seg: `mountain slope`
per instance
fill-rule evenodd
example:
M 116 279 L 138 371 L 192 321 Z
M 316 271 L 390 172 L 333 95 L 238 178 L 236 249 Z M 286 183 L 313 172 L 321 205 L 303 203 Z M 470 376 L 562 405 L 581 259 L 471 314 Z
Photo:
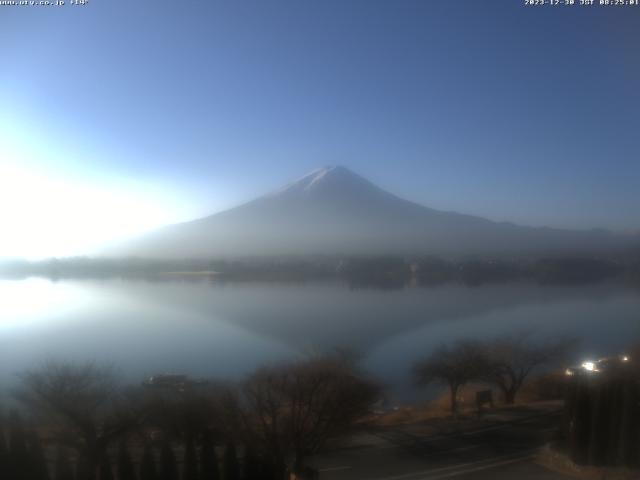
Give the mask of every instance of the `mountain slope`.
M 499 223 L 468 215 L 434 210 L 402 199 L 377 187 L 362 177 L 343 167 L 324 167 L 272 193 L 226 211 L 193 221 L 166 227 L 125 243 L 110 251 L 111 255 L 132 255 L 148 257 L 207 257 L 245 255 L 329 254 L 513 254 L 570 251 L 574 253 L 613 247 L 626 242 L 624 238 L 602 231 L 575 231 L 517 226 L 509 223 Z

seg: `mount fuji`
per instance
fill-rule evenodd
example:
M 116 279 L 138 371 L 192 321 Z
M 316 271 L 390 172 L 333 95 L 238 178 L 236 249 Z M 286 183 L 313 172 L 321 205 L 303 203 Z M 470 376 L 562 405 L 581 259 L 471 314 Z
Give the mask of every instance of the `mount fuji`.
M 528 227 L 493 221 L 465 214 L 435 210 L 403 199 L 383 190 L 345 167 L 333 166 L 316 170 L 278 190 L 231 209 L 203 218 L 161 228 L 111 248 L 107 256 L 129 255 L 152 258 L 209 258 L 229 256 L 339 254 L 393 254 L 478 255 L 572 253 L 595 252 L 622 246 L 638 240 L 637 236 L 618 235 L 602 230 L 581 231 Z

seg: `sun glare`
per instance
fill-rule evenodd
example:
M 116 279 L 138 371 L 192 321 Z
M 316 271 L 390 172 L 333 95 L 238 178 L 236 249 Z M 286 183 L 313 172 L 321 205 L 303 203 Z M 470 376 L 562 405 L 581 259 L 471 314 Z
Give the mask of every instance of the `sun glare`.
M 158 203 L 135 193 L 121 189 L 77 181 L 62 180 L 13 165 L 0 165 L 0 217 L 2 221 L 2 234 L 0 238 L 0 257 L 22 257 L 32 259 L 54 256 L 69 256 L 89 253 L 103 243 L 130 236 L 161 225 L 170 221 L 168 212 Z
M 2 308 L 0 312 L 0 329 L 24 325 L 34 320 L 40 320 L 52 315 L 59 315 L 73 308 L 77 308 L 83 304 L 83 297 L 79 288 L 64 282 L 58 283 L 43 279 L 31 278 L 20 282 L 12 281 L 0 281 L 0 298 L 2 298 Z M 35 297 L 39 301 L 34 301 Z

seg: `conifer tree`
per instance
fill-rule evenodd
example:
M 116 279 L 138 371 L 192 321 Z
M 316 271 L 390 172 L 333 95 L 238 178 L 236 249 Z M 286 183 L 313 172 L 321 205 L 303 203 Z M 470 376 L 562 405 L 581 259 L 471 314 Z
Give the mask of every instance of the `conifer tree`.
M 140 480 L 158 480 L 158 476 L 156 464 L 155 456 L 152 449 L 150 445 L 146 444 L 144 447 L 140 465 Z
M 74 480 L 75 476 L 73 470 L 67 451 L 63 448 L 59 447 L 56 456 L 54 471 L 54 480 Z
M 117 459 L 117 470 L 118 480 L 136 480 L 136 476 L 133 461 L 130 455 L 125 442 L 121 442 L 119 447 Z
M 8 450 L 5 439 L 4 423 L 3 418 L 0 412 L 0 478 L 9 478 L 8 465 Z
M 224 480 L 239 480 L 240 476 L 239 471 L 239 466 L 237 456 L 236 448 L 234 443 L 229 442 L 225 448 L 224 461 Z
M 209 432 L 205 432 L 203 436 L 200 457 L 200 468 L 201 480 L 220 480 L 220 475 L 219 464 L 211 434 Z
M 39 437 L 35 431 L 31 431 L 28 437 L 28 442 L 30 462 L 30 480 L 49 480 L 50 477 L 43 448 Z
M 113 470 L 112 469 L 111 460 L 108 455 L 104 455 L 100 463 L 99 470 L 99 480 L 114 480 Z
M 198 480 L 198 462 L 195 444 L 191 435 L 189 435 L 186 440 L 185 444 L 184 461 L 184 465 L 183 480 Z
M 161 451 L 161 463 L 160 480 L 179 480 L 179 476 L 177 466 L 176 458 L 173 450 L 170 443 L 167 441 L 165 441 L 162 446 Z
M 24 426 L 22 419 L 17 411 L 12 411 L 9 420 L 9 454 L 8 458 L 9 476 L 12 480 L 29 480 L 30 472 L 30 460 L 28 451 Z
M 262 469 L 261 460 L 258 456 L 253 448 L 247 446 L 245 453 L 243 463 L 243 480 L 263 480 Z

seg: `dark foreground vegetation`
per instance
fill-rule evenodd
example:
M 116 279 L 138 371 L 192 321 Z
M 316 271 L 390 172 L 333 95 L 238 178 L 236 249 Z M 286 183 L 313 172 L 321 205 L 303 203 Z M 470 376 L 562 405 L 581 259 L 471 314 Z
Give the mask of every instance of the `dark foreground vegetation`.
M 239 387 L 203 382 L 193 382 L 179 376 L 159 377 L 139 387 L 120 386 L 112 369 L 93 365 L 75 365 L 51 363 L 23 375 L 21 388 L 16 396 L 21 414 L 16 410 L 2 418 L 0 425 L 0 478 L 15 480 L 197 480 L 284 479 L 288 472 L 303 474 L 309 470 L 304 459 L 319 449 L 330 439 L 353 430 L 369 412 L 378 395 L 378 387 L 358 373 L 351 362 L 339 355 L 329 355 L 291 364 L 259 369 Z
M 552 379 L 555 384 L 551 398 L 563 399 L 564 404 L 563 415 L 558 423 L 554 441 L 548 448 L 564 457 L 575 467 L 598 467 L 602 469 L 597 478 L 608 478 L 606 469 L 637 469 L 640 465 L 640 362 L 640 345 L 635 345 L 626 353 L 584 362 L 580 366 L 568 368 L 558 374 L 548 373 L 539 378 Z M 522 334 L 517 336 L 503 337 L 487 342 L 468 340 L 441 347 L 415 365 L 414 374 L 419 383 L 439 382 L 449 387 L 451 411 L 455 417 L 459 412 L 458 401 L 461 388 L 472 381 L 495 386 L 502 393 L 504 404 L 509 405 L 515 402 L 516 396 L 535 369 L 565 361 L 573 345 L 572 341 L 564 340 L 553 343 L 533 344 L 528 334 Z M 478 401 L 490 400 L 490 390 L 481 390 L 475 394 Z M 638 470 L 634 473 L 619 478 L 638 478 Z M 477 407 L 481 413 L 482 404 L 478 402 Z
M 44 260 L 36 262 L 18 260 L 0 262 L 0 276 L 15 278 L 34 276 L 45 276 L 51 278 L 105 278 L 114 277 L 137 278 L 157 281 L 179 279 L 199 280 L 204 277 L 221 281 L 298 281 L 324 279 L 344 280 L 354 287 L 400 288 L 410 285 L 427 286 L 456 282 L 472 286 L 484 284 L 527 280 L 543 284 L 587 284 L 613 279 L 640 285 L 640 252 L 633 251 L 613 256 L 549 257 L 488 258 L 474 257 L 452 259 L 432 256 L 420 257 L 379 256 L 311 257 L 259 257 L 230 260 L 213 260 L 193 259 L 169 260 L 134 258 L 111 259 L 82 257 Z
M 636 364 L 630 359 L 624 362 L 610 360 L 593 372 L 582 372 L 574 374 L 568 380 L 565 393 L 565 409 L 561 440 L 557 447 L 566 452 L 571 460 L 578 465 L 615 466 L 636 468 L 640 466 L 640 376 Z
M 20 387 L 13 393 L 14 407 L 0 416 L 0 478 L 14 480 L 254 480 L 316 479 L 318 473 L 307 465 L 307 459 L 332 444 L 333 440 L 373 427 L 383 394 L 378 384 L 359 371 L 351 355 L 334 353 L 259 369 L 238 385 L 190 380 L 186 375 L 156 375 L 138 385 L 122 385 L 114 369 L 91 364 L 49 363 L 21 375 Z M 612 465 L 637 466 L 640 450 L 640 369 L 632 359 L 640 354 L 638 347 L 629 355 L 594 362 L 589 369 L 561 369 L 550 398 L 565 399 L 564 422 L 558 423 L 557 448 L 568 453 L 574 462 L 589 465 Z M 472 382 L 484 389 L 477 392 L 478 400 L 495 389 L 501 393 L 503 404 L 512 404 L 535 370 L 557 371 L 573 348 L 573 341 L 538 342 L 528 333 L 485 341 L 469 340 L 442 346 L 414 365 L 415 379 L 420 383 L 438 382 L 450 388 L 450 408 L 454 418 L 459 415 L 458 394 L 462 387 Z

